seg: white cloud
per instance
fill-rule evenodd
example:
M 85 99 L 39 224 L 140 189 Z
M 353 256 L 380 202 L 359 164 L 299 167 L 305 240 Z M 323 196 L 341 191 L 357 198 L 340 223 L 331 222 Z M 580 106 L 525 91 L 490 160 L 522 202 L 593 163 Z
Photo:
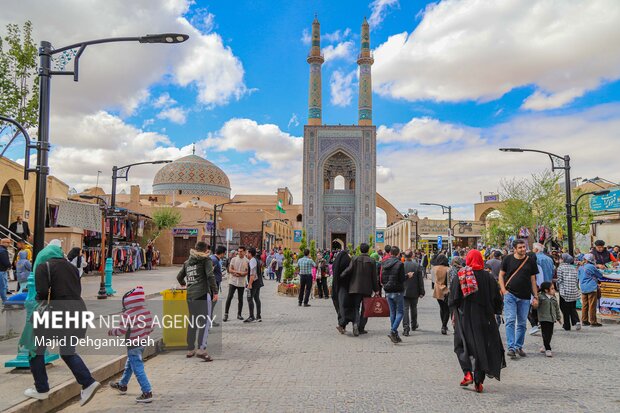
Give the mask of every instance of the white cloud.
M 353 61 L 354 55 L 354 45 L 353 41 L 344 41 L 346 42 L 339 43 L 335 45 L 329 45 L 321 49 L 324 56 L 326 63 L 334 60 L 341 59 L 349 61 Z
M 380 165 L 377 165 L 376 170 L 376 177 L 377 183 L 384 183 L 394 178 L 394 174 L 391 168 Z
M 351 29 L 347 27 L 344 31 L 338 30 L 334 32 L 330 33 L 326 33 L 321 36 L 322 40 L 326 42 L 327 43 L 337 43 L 342 41 L 348 38 L 351 34 Z
M 155 132 L 148 132 L 127 124 L 120 117 L 101 111 L 91 115 L 77 115 L 57 118 L 55 124 L 59 126 L 52 130 L 54 145 L 50 154 L 49 164 L 53 175 L 80 190 L 95 185 L 98 170 L 104 171 L 99 181 L 109 193 L 109 176 L 113 165 L 121 166 L 141 161 L 175 159 L 191 153 L 191 145 L 181 148 L 175 147 L 165 135 Z M 161 165 L 143 165 L 131 169 L 129 182 L 119 181 L 119 190 L 136 184 L 140 185 L 143 192 L 150 191 L 154 175 Z
M 311 43 L 311 34 L 310 32 L 306 27 L 302 32 L 301 42 L 305 45 L 310 45 Z
M 413 32 L 395 34 L 375 50 L 375 64 L 373 68 L 373 84 L 375 91 L 383 95 L 410 100 L 425 99 L 454 102 L 467 100 L 486 101 L 496 99 L 517 87 L 535 85 L 536 91 L 524 102 L 523 109 L 540 110 L 562 106 L 605 82 L 620 78 L 620 48 L 608 46 L 620 43 L 620 2 L 613 0 L 592 0 L 587 2 L 542 0 L 535 2 L 524 2 L 520 0 L 497 0 L 489 1 L 467 0 L 445 0 L 426 7 L 422 20 Z
M 344 107 L 348 106 L 351 102 L 353 94 L 353 80 L 356 74 L 356 71 L 351 71 L 350 73 L 346 74 L 336 69 L 332 74 L 330 80 L 331 103 L 335 105 Z
M 414 118 L 406 124 L 393 125 L 391 128 L 384 125 L 379 126 L 377 130 L 377 141 L 380 143 L 414 143 L 425 146 L 430 146 L 448 143 L 455 143 L 474 144 L 480 141 L 479 131 L 473 128 L 455 125 L 450 123 L 444 123 L 432 118 L 424 117 L 420 118 Z
M 172 98 L 171 97 L 168 92 L 164 92 L 152 103 L 153 107 L 158 108 L 166 108 L 174 105 L 178 102 Z
M 290 129 L 291 125 L 295 127 L 299 126 L 299 122 L 298 117 L 296 113 L 293 113 L 290 119 L 289 120 L 287 127 Z
M 273 193 L 275 188 L 287 186 L 294 195 L 301 194 L 302 180 L 303 139 L 284 132 L 276 125 L 270 124 L 260 124 L 250 119 L 231 119 L 219 130 L 196 144 L 199 149 L 209 153 L 232 150 L 247 155 L 248 163 L 252 164 L 251 168 L 238 163 L 226 169 L 234 193 Z M 301 202 L 301 198 L 297 198 L 296 202 Z
M 216 132 L 212 133 L 204 140 L 197 142 L 197 146 L 206 150 L 213 149 L 220 151 L 235 150 L 240 153 L 249 152 L 254 152 L 257 160 L 267 162 L 274 168 L 283 168 L 288 161 L 299 161 L 303 145 L 303 140 L 282 131 L 276 124 L 258 124 L 255 120 L 234 118 L 228 121 Z
M 120 110 L 129 115 L 143 102 L 151 86 L 162 81 L 181 86 L 196 88 L 198 102 L 209 107 L 226 104 L 232 99 L 238 99 L 248 91 L 243 81 L 244 71 L 241 62 L 223 42 L 220 36 L 213 32 L 205 34 L 190 24 L 184 16 L 192 2 L 188 0 L 135 0 L 128 8 L 124 0 L 108 0 L 94 7 L 78 6 L 72 0 L 59 0 L 54 2 L 54 13 L 50 13 L 35 0 L 24 0 L 3 8 L 0 18 L 0 30 L 3 35 L 7 23 L 22 22 L 26 15 L 33 24 L 33 38 L 48 40 L 57 48 L 84 39 L 95 39 L 108 36 L 133 36 L 156 32 L 177 32 L 186 33 L 191 37 L 185 43 L 172 45 L 160 44 L 118 43 L 88 46 L 80 61 L 80 83 L 75 83 L 65 76 L 56 76 L 53 81 L 52 112 L 56 114 L 94 113 L 100 110 Z
M 186 121 L 187 111 L 181 108 L 177 107 L 173 107 L 164 110 L 157 115 L 157 119 L 166 119 L 174 123 L 179 124 L 184 124 Z
M 192 10 L 194 11 L 191 20 L 192 25 L 197 28 L 201 30 L 202 33 L 207 34 L 212 32 L 216 28 L 215 19 L 215 15 L 209 12 L 206 8 Z
M 547 115 L 543 114 L 525 114 L 493 127 L 478 131 L 482 139 L 459 146 L 437 145 L 433 146 L 409 145 L 407 141 L 399 141 L 379 147 L 377 161 L 378 165 L 387 165 L 395 173 L 392 179 L 382 182 L 378 180 L 378 192 L 400 209 L 415 208 L 420 210 L 420 216 L 441 218 L 441 209 L 419 208 L 419 202 L 436 202 L 455 206 L 454 219 L 473 219 L 473 203 L 480 202 L 479 192 L 496 192 L 502 177 L 528 177 L 531 173 L 540 172 L 551 167 L 548 157 L 533 153 L 499 153 L 499 147 L 519 147 L 544 150 L 561 155 L 570 154 L 573 176 L 602 176 L 613 181 L 620 180 L 615 152 L 601 150 L 599 145 L 590 145 L 586 142 L 618 142 L 617 131 L 620 127 L 620 104 L 607 104 L 576 113 Z M 447 137 L 438 141 L 448 141 L 453 138 L 453 124 L 446 128 L 435 128 L 438 133 L 445 132 Z
M 399 7 L 399 0 L 374 0 L 370 3 L 371 13 L 370 17 L 368 20 L 371 29 L 374 29 L 380 25 L 386 17 L 388 12 L 390 8 Z

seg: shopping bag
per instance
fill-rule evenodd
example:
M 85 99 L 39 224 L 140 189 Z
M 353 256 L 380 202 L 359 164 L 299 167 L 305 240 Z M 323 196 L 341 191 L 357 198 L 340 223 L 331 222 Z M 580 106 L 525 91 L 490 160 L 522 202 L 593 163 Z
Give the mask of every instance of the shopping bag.
M 386 298 L 382 297 L 365 297 L 363 299 L 364 317 L 370 318 L 371 317 L 389 317 L 390 313 L 389 306 Z

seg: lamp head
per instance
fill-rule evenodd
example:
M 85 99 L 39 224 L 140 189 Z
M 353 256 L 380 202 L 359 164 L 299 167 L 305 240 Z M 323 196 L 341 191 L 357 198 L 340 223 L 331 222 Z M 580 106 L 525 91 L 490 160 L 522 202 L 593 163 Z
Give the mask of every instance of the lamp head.
M 500 151 L 505 152 L 524 152 L 523 149 L 519 148 L 499 148 Z
M 601 190 L 593 192 L 592 191 L 592 195 L 600 196 L 601 195 L 606 195 L 610 193 L 610 190 Z
M 160 43 L 173 44 L 185 42 L 189 37 L 189 36 L 185 34 L 173 33 L 162 33 L 160 34 L 148 34 L 139 38 L 139 43 Z
M 171 160 L 158 160 L 160 161 L 156 161 L 150 162 L 153 164 L 161 164 L 170 163 L 173 161 Z

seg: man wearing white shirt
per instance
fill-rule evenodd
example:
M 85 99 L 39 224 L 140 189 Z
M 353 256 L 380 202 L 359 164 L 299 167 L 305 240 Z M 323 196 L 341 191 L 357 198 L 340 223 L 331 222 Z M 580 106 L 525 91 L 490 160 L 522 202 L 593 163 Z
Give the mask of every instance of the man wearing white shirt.
M 229 280 L 228 294 L 225 306 L 225 313 L 223 319 L 224 322 L 228 321 L 228 314 L 232 299 L 236 290 L 238 297 L 238 312 L 237 319 L 244 320 L 242 316 L 243 302 L 243 296 L 246 285 L 246 281 L 249 268 L 249 261 L 246 257 L 246 251 L 245 247 L 241 246 L 238 249 L 238 254 L 231 259 L 228 270 Z

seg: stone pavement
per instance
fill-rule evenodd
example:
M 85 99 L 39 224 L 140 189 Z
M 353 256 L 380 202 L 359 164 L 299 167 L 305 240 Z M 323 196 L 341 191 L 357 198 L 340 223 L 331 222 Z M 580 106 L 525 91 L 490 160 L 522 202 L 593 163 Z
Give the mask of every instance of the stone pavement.
M 86 408 L 74 403 L 61 410 L 69 412 L 145 411 L 282 412 L 357 412 L 396 411 L 409 412 L 423 409 L 429 412 L 507 411 L 606 412 L 620 410 L 620 396 L 617 391 L 617 378 L 620 371 L 620 325 L 607 325 L 601 329 L 586 328 L 568 333 L 557 327 L 552 344 L 556 356 L 548 359 L 536 353 L 543 342 L 540 336 L 527 336 L 525 348 L 529 357 L 508 363 L 508 367 L 502 371 L 502 382 L 487 379 L 483 395 L 459 387 L 462 374 L 453 351 L 451 331 L 447 337 L 440 334 L 439 308 L 436 301 L 429 296 L 419 301 L 419 330 L 396 346 L 386 336 L 389 328 L 387 319 L 371 319 L 368 324 L 369 334 L 355 338 L 349 333 L 343 336 L 336 332 L 335 314 L 331 300 L 312 299 L 310 308 L 297 307 L 296 299 L 276 295 L 273 281 L 267 281 L 262 293 L 264 322 L 248 325 L 236 320 L 223 323 L 223 353 L 214 355 L 212 364 L 185 358 L 182 351 L 164 353 L 146 362 L 146 371 L 152 383 L 156 399 L 151 405 L 137 406 L 134 400 L 140 391 L 134 377 L 130 383 L 128 395 L 118 395 L 106 386 Z
M 130 273 L 114 274 L 113 286 L 117 291 L 116 295 L 105 300 L 96 300 L 96 296 L 99 289 L 99 276 L 83 276 L 82 281 L 82 295 L 89 308 L 98 307 L 112 308 L 115 313 L 121 310 L 120 300 L 125 292 L 138 285 L 142 285 L 147 295 L 154 295 L 153 300 L 161 299 L 157 293 L 175 285 L 178 268 L 174 267 L 161 268 L 155 270 Z M 13 369 L 4 367 L 5 362 L 14 358 L 17 353 L 17 347 L 20 336 L 10 339 L 0 341 L 0 394 L 0 411 L 24 401 L 23 390 L 34 385 L 29 369 Z M 65 382 L 73 376 L 62 360 L 56 360 L 48 369 L 49 382 L 52 388 Z M 82 357 L 89 368 L 93 369 L 112 360 L 115 356 L 111 354 L 89 354 Z M 9 310 L 0 314 L 0 328 L 2 328 L 2 335 L 6 334 L 6 325 L 11 323 L 5 320 L 9 317 L 20 317 L 20 328 L 16 329 L 20 333 L 25 315 L 24 310 Z M 15 288 L 14 281 L 10 288 Z M 115 304 L 110 303 L 111 299 Z

